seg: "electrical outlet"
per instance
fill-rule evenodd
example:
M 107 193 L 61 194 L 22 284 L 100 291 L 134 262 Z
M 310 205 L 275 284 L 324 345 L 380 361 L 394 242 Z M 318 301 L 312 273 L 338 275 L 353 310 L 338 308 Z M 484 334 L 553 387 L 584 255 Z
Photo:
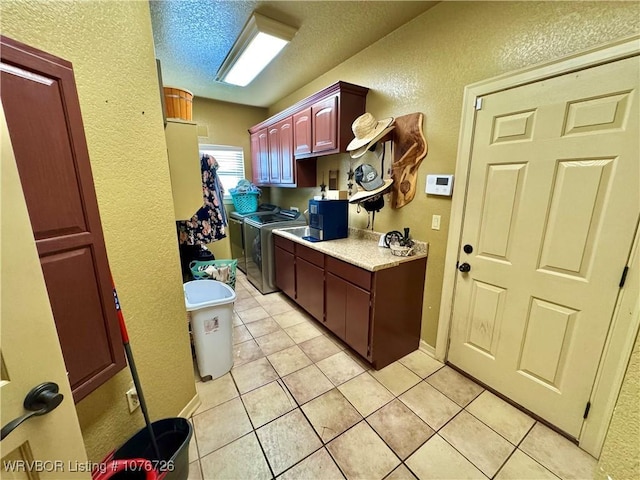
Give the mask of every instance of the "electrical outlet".
M 135 387 L 131 387 L 126 393 L 126 396 L 130 412 L 131 413 L 133 413 L 139 406 L 140 408 L 140 401 L 136 390 Z
M 290 210 L 297 212 L 299 212 L 299 208 L 294 206 L 292 206 L 291 205 Z
M 440 224 L 441 216 L 439 215 L 433 215 L 432 217 L 432 221 L 431 228 L 434 230 L 440 230 Z

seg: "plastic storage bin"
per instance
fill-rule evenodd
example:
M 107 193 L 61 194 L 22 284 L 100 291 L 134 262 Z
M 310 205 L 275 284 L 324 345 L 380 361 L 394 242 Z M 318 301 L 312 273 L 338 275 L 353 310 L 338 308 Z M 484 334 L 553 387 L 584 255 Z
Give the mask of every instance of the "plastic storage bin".
M 191 328 L 198 368 L 201 377 L 208 377 L 217 378 L 230 371 L 233 364 L 233 342 L 232 337 L 233 325 L 233 308 L 236 297 L 234 290 L 224 283 L 214 280 L 197 280 L 184 283 L 185 304 L 190 317 Z

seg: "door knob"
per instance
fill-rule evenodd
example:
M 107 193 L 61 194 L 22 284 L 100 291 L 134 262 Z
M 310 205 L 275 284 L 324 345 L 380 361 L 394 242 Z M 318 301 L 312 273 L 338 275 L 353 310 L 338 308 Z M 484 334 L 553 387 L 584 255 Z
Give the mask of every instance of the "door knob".
M 3 440 L 8 435 L 17 427 L 25 421 L 35 416 L 39 416 L 44 415 L 57 408 L 63 400 L 63 395 L 59 393 L 59 389 L 58 385 L 52 382 L 45 382 L 35 387 L 28 392 L 23 403 L 24 408 L 30 412 L 11 421 L 2 428 L 0 432 L 0 440 Z
M 460 264 L 458 268 L 460 272 L 465 273 L 469 272 L 471 270 L 471 266 L 470 264 L 465 262 L 465 263 Z

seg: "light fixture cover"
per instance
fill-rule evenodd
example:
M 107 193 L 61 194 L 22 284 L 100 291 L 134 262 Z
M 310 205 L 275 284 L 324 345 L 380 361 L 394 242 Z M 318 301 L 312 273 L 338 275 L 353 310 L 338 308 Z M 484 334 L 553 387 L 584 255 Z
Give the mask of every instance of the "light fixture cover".
M 254 12 L 250 17 L 226 58 L 218 70 L 215 80 L 241 86 L 247 86 L 284 47 L 294 36 L 297 32 L 296 28 L 284 24 L 260 14 Z

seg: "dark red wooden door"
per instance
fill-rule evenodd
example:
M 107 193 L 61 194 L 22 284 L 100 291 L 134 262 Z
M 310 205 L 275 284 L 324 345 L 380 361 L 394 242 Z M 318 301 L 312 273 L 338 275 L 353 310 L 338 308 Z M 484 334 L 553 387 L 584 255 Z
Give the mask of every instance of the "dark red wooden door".
M 69 62 L 0 36 L 1 78 L 0 92 L 27 206 L 60 342 L 75 400 L 79 400 L 110 378 L 126 365 L 114 306 L 110 273 L 72 66 Z

